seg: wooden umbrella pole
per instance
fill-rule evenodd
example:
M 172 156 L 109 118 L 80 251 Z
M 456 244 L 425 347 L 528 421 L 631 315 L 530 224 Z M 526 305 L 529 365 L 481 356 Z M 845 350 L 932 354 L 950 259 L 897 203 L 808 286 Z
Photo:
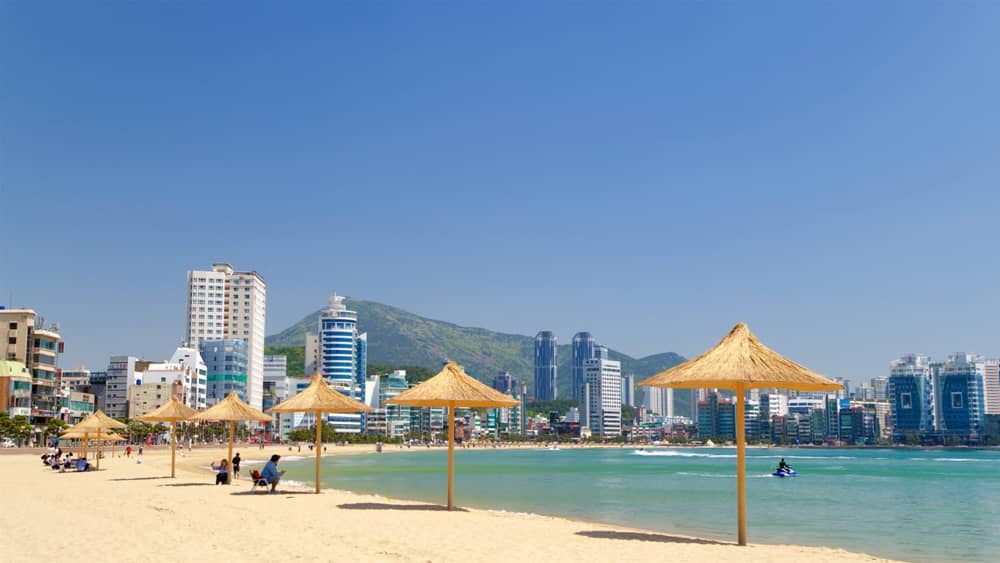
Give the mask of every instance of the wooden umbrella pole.
M 100 445 L 101 443 L 99 440 L 96 445 L 96 469 L 99 470 L 100 468 L 101 449 Z
M 315 447 L 316 451 L 315 464 L 315 491 L 318 495 L 320 492 L 320 475 L 321 457 L 322 435 L 322 412 L 316 412 L 316 439 Z
M 176 420 L 171 421 L 171 478 L 175 478 L 175 463 L 176 441 Z
M 455 403 L 451 402 L 448 407 L 447 415 L 448 431 L 448 511 L 454 508 L 453 498 L 454 494 L 454 450 L 455 436 L 454 432 L 455 418 Z
M 229 435 L 228 452 L 227 463 L 232 459 L 233 455 L 233 444 L 235 428 L 235 421 L 229 421 Z M 227 476 L 228 484 L 232 482 L 231 477 L 232 471 L 228 471 Z
M 737 470 L 738 523 L 738 543 L 742 546 L 747 545 L 746 517 L 746 488 L 745 465 L 745 422 L 744 418 L 745 404 L 745 389 L 741 386 L 736 387 L 736 414 Z

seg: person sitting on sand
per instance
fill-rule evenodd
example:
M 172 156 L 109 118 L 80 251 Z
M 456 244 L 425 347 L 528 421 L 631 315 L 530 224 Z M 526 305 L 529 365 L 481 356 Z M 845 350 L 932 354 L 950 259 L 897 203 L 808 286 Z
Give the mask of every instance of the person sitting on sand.
M 216 480 L 215 485 L 223 484 L 228 484 L 228 479 L 229 463 L 227 459 L 222 459 L 219 466 L 213 464 L 212 469 L 217 471 Z
M 262 471 L 261 476 L 265 481 L 271 485 L 271 491 L 272 493 L 276 492 L 276 487 L 280 480 L 280 478 L 284 473 L 284 471 L 278 471 L 277 464 L 281 456 L 277 454 L 271 456 L 270 461 L 266 463 Z

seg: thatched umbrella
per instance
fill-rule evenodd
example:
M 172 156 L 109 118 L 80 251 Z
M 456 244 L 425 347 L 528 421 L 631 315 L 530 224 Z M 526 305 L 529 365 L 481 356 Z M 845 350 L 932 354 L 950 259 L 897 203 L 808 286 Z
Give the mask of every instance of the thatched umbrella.
M 745 323 L 739 323 L 716 346 L 699 356 L 651 377 L 639 384 L 643 386 L 685 388 L 689 389 L 716 388 L 734 389 L 736 397 L 737 485 L 738 507 L 738 539 L 740 545 L 746 545 L 745 470 L 745 428 L 744 413 L 745 392 L 750 389 L 781 388 L 802 391 L 832 391 L 842 389 L 841 385 L 798 364 L 781 356 L 761 343 L 749 330 Z
M 72 432 L 83 436 L 84 443 L 83 454 L 85 459 L 87 455 L 87 448 L 89 440 L 88 436 L 93 435 L 98 435 L 114 429 L 127 429 L 127 425 L 108 417 L 102 410 L 98 410 L 84 418 L 81 422 L 67 429 L 67 433 Z M 98 453 L 96 466 L 99 470 L 100 462 L 100 449 L 98 444 Z
M 145 422 L 170 422 L 171 426 L 171 478 L 175 477 L 176 425 L 178 421 L 188 420 L 198 412 L 190 408 L 173 396 L 163 405 L 145 415 L 138 417 L 138 419 Z
M 189 420 L 212 421 L 229 421 L 228 460 L 232 459 L 233 453 L 233 444 L 236 421 L 253 421 L 266 422 L 271 421 L 272 417 L 244 403 L 235 392 L 231 392 L 227 397 L 215 405 L 189 418 Z
M 511 407 L 520 404 L 515 399 L 485 385 L 466 374 L 456 362 L 452 361 L 446 364 L 440 373 L 429 379 L 389 400 L 386 404 L 392 404 L 425 407 L 448 407 L 448 510 L 454 509 L 454 428 L 455 408 L 460 407 L 466 408 L 485 407 Z
M 301 412 L 314 413 L 316 421 L 315 456 L 315 493 L 320 493 L 320 477 L 322 434 L 322 417 L 324 413 L 347 412 L 365 412 L 373 410 L 366 405 L 335 390 L 325 381 L 320 373 L 316 372 L 313 376 L 309 386 L 297 395 L 269 409 L 273 413 L 284 413 Z

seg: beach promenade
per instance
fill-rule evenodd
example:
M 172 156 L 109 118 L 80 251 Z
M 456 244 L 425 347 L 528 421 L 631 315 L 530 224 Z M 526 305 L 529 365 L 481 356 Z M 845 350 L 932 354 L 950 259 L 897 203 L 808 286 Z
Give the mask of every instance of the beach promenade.
M 737 545 L 542 516 L 475 510 L 447 512 L 436 506 L 330 490 L 316 496 L 309 488 L 279 487 L 280 494 L 249 494 L 251 463 L 242 467 L 243 479 L 230 486 L 214 485 L 214 474 L 205 468 L 225 455 L 225 447 L 195 450 L 178 457 L 177 478 L 171 480 L 169 449 L 146 450 L 141 465 L 116 453 L 101 460 L 101 471 L 63 474 L 45 469 L 36 454 L 0 455 L 0 473 L 4 480 L 4 509 L 0 514 L 0 542 L 6 546 L 4 561 L 42 561 L 56 558 L 89 561 L 219 561 L 250 558 L 255 560 L 472 562 L 481 561 L 734 561 L 747 562 L 886 561 L 875 557 L 833 549 L 769 545 Z M 273 454 L 309 456 L 308 449 L 292 454 L 286 448 L 239 447 L 243 460 L 261 462 Z M 372 452 L 373 445 L 331 448 L 330 456 Z

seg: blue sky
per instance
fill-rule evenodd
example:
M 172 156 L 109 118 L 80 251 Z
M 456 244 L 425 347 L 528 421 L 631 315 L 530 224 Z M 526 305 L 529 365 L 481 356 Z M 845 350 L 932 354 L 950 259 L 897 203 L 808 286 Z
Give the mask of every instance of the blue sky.
M 112 2 L 51 4 L 3 2 L 0 10 L 0 296 L 61 322 L 67 347 L 62 366 L 102 367 L 112 352 L 166 359 L 183 335 L 185 271 L 220 261 L 259 271 L 269 283 L 268 333 L 276 332 L 323 305 L 332 291 L 388 303 L 434 318 L 526 335 L 550 328 L 566 343 L 577 330 L 590 330 L 603 343 L 636 356 L 670 350 L 690 357 L 711 346 L 741 319 L 776 350 L 827 374 L 857 381 L 886 373 L 887 363 L 902 352 L 1000 354 L 997 242 L 1000 211 L 1000 73 L 996 73 L 1000 6 L 987 2 L 714 3 L 710 2 L 336 3 Z

